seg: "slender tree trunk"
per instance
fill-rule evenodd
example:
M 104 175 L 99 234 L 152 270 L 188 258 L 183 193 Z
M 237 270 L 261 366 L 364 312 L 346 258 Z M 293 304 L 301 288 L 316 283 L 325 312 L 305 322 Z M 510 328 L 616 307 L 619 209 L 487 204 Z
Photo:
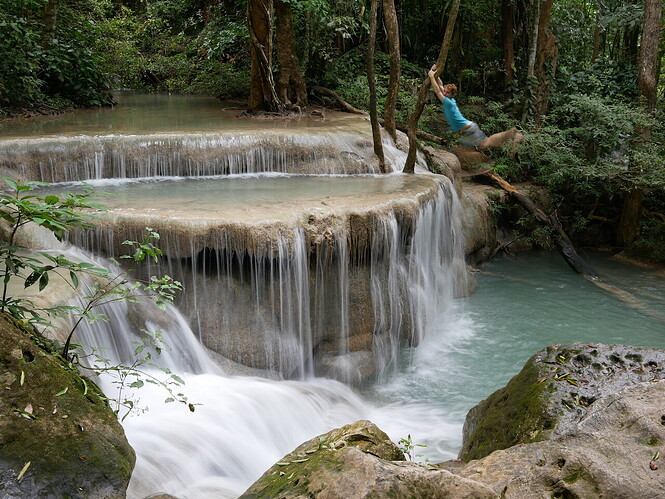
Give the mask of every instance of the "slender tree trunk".
M 531 33 L 529 37 L 528 62 L 527 65 L 527 78 L 535 75 L 536 56 L 537 56 L 538 39 L 540 23 L 540 8 L 541 0 L 533 0 L 533 4 L 534 6 L 532 16 L 533 23 Z
M 538 30 L 538 43 L 536 57 L 536 75 L 538 79 L 538 85 L 536 93 L 535 112 L 535 121 L 539 126 L 542 116 L 548 111 L 552 80 L 556 73 L 558 58 L 558 49 L 556 41 L 556 37 L 549 32 L 548 28 L 552 10 L 553 0 L 543 0 L 540 10 Z
M 272 53 L 273 45 L 272 41 L 273 29 L 273 0 L 248 0 L 248 24 L 250 39 L 251 65 L 250 78 L 250 93 L 248 103 L 248 112 L 253 113 L 260 111 L 282 111 L 284 107 L 276 93 L 272 69 Z
M 47 50 L 55 34 L 57 22 L 60 0 L 49 0 L 44 9 L 43 20 L 44 18 L 44 25 L 41 42 L 42 49 Z
M 535 77 L 536 57 L 537 53 L 539 29 L 540 23 L 540 6 L 541 0 L 533 0 L 533 7 L 531 32 L 529 36 L 529 42 L 527 68 L 527 72 L 526 95 L 524 104 L 524 108 L 521 121 L 525 123 L 529 118 L 535 114 L 535 108 L 537 84 L 537 80 Z
M 501 34 L 503 49 L 504 75 L 504 82 L 507 87 L 511 84 L 514 78 L 514 25 L 515 5 L 513 0 L 502 0 L 502 34 Z
M 394 0 L 383 0 L 384 23 L 385 23 L 388 41 L 390 58 L 390 74 L 384 116 L 386 129 L 395 142 L 396 140 L 396 134 L 395 113 L 397 102 L 399 89 L 400 69 L 400 52 L 399 29 L 396 9 Z
M 280 71 L 277 83 L 277 93 L 280 100 L 289 108 L 295 106 L 302 108 L 308 106 L 307 89 L 300 68 L 295 48 L 295 39 L 293 27 L 293 18 L 291 6 L 282 0 L 274 0 L 277 20 L 277 29 L 276 33 L 277 43 L 277 53 L 280 65 Z
M 368 71 L 368 79 L 370 94 L 370 117 L 372 130 L 374 150 L 379 160 L 381 172 L 385 172 L 385 161 L 380 130 L 380 126 L 378 121 L 377 100 L 374 65 L 375 49 L 378 15 L 378 4 L 379 0 L 371 0 L 369 48 L 367 65 Z
M 406 173 L 414 173 L 417 150 L 418 145 L 416 133 L 419 119 L 423 111 L 425 103 L 430 86 L 430 81 L 428 77 L 422 84 L 419 90 L 417 103 L 414 110 L 409 119 L 408 127 L 409 149 L 403 172 Z M 459 9 L 460 0 L 452 0 L 449 17 L 437 62 L 436 76 L 438 77 L 442 72 L 446 62 L 455 25 Z
M 593 50 L 591 60 L 592 64 L 596 60 L 599 54 L 600 50 L 600 39 L 601 29 L 600 22 L 601 14 L 600 5 L 596 14 L 596 18 L 594 30 L 593 41 Z
M 653 113 L 656 107 L 657 101 L 658 73 L 658 46 L 662 27 L 661 22 L 662 0 L 645 0 L 642 40 L 638 55 L 638 86 L 640 103 L 648 113 Z M 618 228 L 617 229 L 617 241 L 619 245 L 626 246 L 630 244 L 638 237 L 644 192 L 641 188 L 628 190 L 625 196 Z M 643 141 L 649 141 L 650 130 L 645 127 L 641 130 Z

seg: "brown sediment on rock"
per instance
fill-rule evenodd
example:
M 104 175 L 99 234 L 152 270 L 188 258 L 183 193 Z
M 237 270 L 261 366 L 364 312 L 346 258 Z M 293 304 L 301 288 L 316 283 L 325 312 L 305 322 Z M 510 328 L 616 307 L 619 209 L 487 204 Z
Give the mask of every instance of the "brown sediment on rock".
M 160 248 L 168 258 L 189 258 L 207 248 L 267 258 L 279 258 L 280 244 L 291 253 L 295 232 L 302 229 L 307 247 L 314 252 L 325 243 L 344 238 L 348 241 L 350 255 L 362 255 L 367 252 L 376 233 L 378 221 L 393 215 L 401 226 L 410 230 L 423 206 L 437 196 L 445 179 L 438 177 L 421 175 L 400 177 L 399 192 L 391 188 L 385 193 L 378 191 L 356 196 L 327 196 L 323 199 L 296 199 L 254 204 L 249 210 L 246 205 L 225 207 L 219 210 L 172 206 L 152 208 L 148 203 L 144 209 L 123 207 L 124 199 L 108 198 L 109 211 L 97 213 L 96 229 L 73 236 L 73 240 L 83 247 L 91 247 L 111 255 L 119 255 L 126 251 L 121 242 L 128 240 L 141 240 L 148 226 L 161 235 Z
M 421 214 L 439 206 L 444 217 L 451 187 L 446 177 L 397 175 L 359 179 L 369 190 L 350 195 L 344 188 L 339 194 L 319 197 L 306 191 L 305 196 L 240 204 L 229 202 L 219 209 L 215 202 L 188 201 L 139 206 L 143 200 L 117 199 L 93 230 L 72 235 L 77 245 L 115 256 L 132 252 L 121 243 L 125 240 L 142 240 L 147 226 L 160 234 L 159 245 L 167 259 L 156 268 L 140 270 L 141 277 L 166 273 L 183 282 L 186 291 L 176 303 L 206 346 L 230 359 L 254 368 L 275 370 L 288 377 L 302 372 L 303 365 L 324 367 L 323 358 L 330 360 L 326 369 L 358 384 L 389 364 L 399 342 L 416 343 L 419 318 L 412 317 L 411 303 L 419 296 L 409 296 L 410 241 L 414 237 Z M 429 255 L 421 265 L 435 264 L 439 257 Z M 431 220 L 425 224 L 427 233 L 433 229 Z

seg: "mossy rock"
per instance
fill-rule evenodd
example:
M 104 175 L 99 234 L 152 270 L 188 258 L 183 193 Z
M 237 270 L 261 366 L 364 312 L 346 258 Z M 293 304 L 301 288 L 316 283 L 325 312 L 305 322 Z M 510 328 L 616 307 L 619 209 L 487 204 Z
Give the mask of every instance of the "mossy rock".
M 240 499 L 292 499 L 322 497 L 342 497 L 346 499 L 379 498 L 446 499 L 494 499 L 500 497 L 487 486 L 466 478 L 458 477 L 445 470 L 429 469 L 425 466 L 404 460 L 404 454 L 381 430 L 369 421 L 359 421 L 310 440 L 297 448 L 274 465 L 242 495 Z
M 553 432 L 562 432 L 573 426 L 586 414 L 595 401 L 602 397 L 642 382 L 665 379 L 665 350 L 617 345 L 566 344 L 549 346 L 529 359 L 520 373 L 510 380 L 508 384 L 470 410 L 465 421 L 460 459 L 467 461 L 483 458 L 496 450 L 505 449 L 515 445 L 536 442 L 549 438 Z
M 386 434 L 369 421 L 359 421 L 306 441 L 274 465 L 240 497 L 246 499 L 274 497 L 291 497 L 306 496 L 312 492 L 310 480 L 323 470 L 341 470 L 343 466 L 342 454 L 338 451 L 348 447 L 354 447 L 364 452 L 389 461 L 405 461 L 405 455 L 389 438 Z
M 9 316 L 0 315 L 0 423 L 0 487 L 4 498 L 66 497 L 71 498 L 123 498 L 135 463 L 135 456 L 115 415 L 101 392 L 95 384 L 64 364 L 61 360 L 36 345 L 29 333 L 17 327 Z

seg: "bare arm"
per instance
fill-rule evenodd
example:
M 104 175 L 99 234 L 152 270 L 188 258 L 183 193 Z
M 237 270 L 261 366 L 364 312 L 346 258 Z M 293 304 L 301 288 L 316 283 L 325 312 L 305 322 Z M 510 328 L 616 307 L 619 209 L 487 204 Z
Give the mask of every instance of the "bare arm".
M 433 91 L 434 91 L 438 99 L 443 103 L 444 97 L 443 90 L 440 84 L 440 79 L 436 78 L 435 70 L 431 69 L 428 73 Z

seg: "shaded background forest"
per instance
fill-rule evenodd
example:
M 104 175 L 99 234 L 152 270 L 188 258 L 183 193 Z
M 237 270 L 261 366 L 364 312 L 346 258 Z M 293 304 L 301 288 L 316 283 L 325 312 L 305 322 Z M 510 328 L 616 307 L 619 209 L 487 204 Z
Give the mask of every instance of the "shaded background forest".
M 663 60 L 662 13 L 658 19 L 655 101 L 647 105 L 638 98 L 638 65 L 645 32 L 645 3 L 662 7 L 662 2 L 613 0 L 462 0 L 442 80 L 458 84 L 460 105 L 466 117 L 478 122 L 488 135 L 518 125 L 527 137 L 517 159 L 494 155 L 495 169 L 511 181 L 530 181 L 548 187 L 554 210 L 578 244 L 626 248 L 632 255 L 665 263 L 665 158 L 663 106 Z M 109 89 L 123 88 L 214 95 L 221 99 L 246 100 L 250 92 L 250 39 L 247 24 L 247 0 L 0 0 L 0 116 L 48 113 L 70 108 L 108 105 L 113 101 Z M 305 84 L 333 89 L 347 102 L 362 109 L 370 108 L 367 69 L 370 1 L 281 0 L 292 11 L 295 47 Z M 401 56 L 401 75 L 396 114 L 397 122 L 406 123 L 427 70 L 436 59 L 449 16 L 450 0 L 396 0 Z M 387 95 L 389 69 L 388 42 L 380 15 L 375 66 L 380 111 Z M 447 133 L 434 97 L 421 118 L 419 127 L 454 143 L 455 137 Z M 632 195 L 639 195 L 634 234 L 624 235 L 619 229 L 622 209 Z M 548 237 L 526 229 L 524 233 L 546 245 Z M 532 32 L 540 22 L 540 37 L 536 48 Z

